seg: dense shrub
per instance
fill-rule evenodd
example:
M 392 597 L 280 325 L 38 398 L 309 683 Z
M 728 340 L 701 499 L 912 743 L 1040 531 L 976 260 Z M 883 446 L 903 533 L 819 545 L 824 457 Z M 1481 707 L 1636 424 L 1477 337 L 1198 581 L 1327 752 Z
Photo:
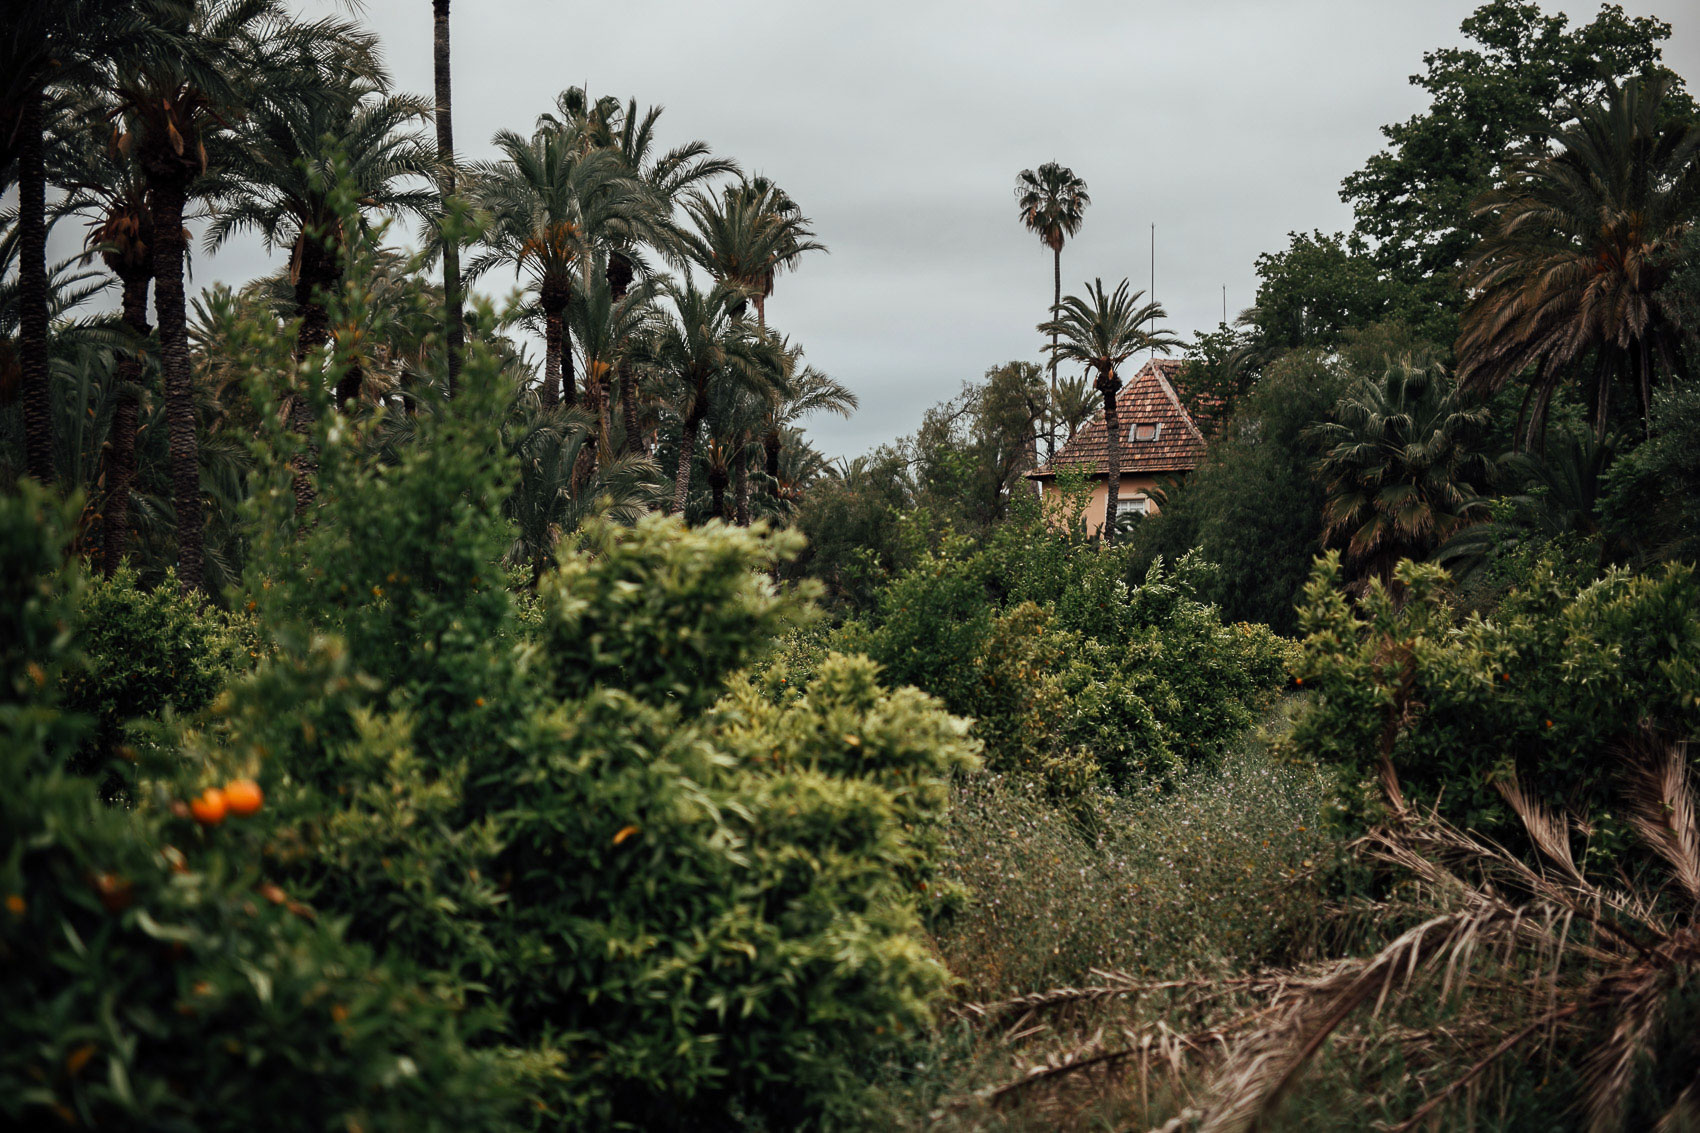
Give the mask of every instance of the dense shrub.
M 80 771 L 108 767 L 111 759 L 124 753 L 121 747 L 127 724 L 156 718 L 167 712 L 192 713 L 207 705 L 235 672 L 253 665 L 259 644 L 252 620 L 206 606 L 180 591 L 171 575 L 152 590 L 140 586 L 135 572 L 125 565 L 110 577 L 91 580 L 78 601 L 74 630 L 80 659 L 64 678 L 60 704 L 66 712 L 93 718 L 96 730 L 77 760 Z
M 951 711 L 973 718 L 993 769 L 1037 773 L 1055 788 L 1078 793 L 1101 771 L 1124 788 L 1152 778 L 1163 779 L 1220 755 L 1283 685 L 1291 647 L 1262 626 L 1223 625 L 1215 608 L 1199 597 L 1211 569 L 1191 554 L 1170 570 L 1159 560 L 1136 586 L 1125 581 L 1125 555 L 1045 523 L 1028 507 L 977 551 L 960 539 L 925 553 L 879 595 L 877 608 L 864 620 L 847 624 L 837 640 L 880 661 L 893 682 L 914 684 L 939 696 Z
M 796 599 L 777 596 L 761 571 L 788 542 L 718 525 L 692 532 L 656 517 L 628 530 L 602 528 L 545 583 L 544 630 L 552 707 L 533 717 L 526 740 L 474 775 L 479 808 L 502 816 L 503 846 L 494 864 L 507 886 L 496 987 L 520 1029 L 558 1034 L 567 1062 L 560 1096 L 590 1124 L 722 1123 L 729 1112 L 753 1113 L 787 1129 L 855 1109 L 858 1062 L 922 1025 L 945 973 L 919 944 L 919 909 L 931 871 L 929 832 L 945 805 L 947 776 L 973 761 L 963 726 L 916 692 L 886 693 L 866 660 L 829 657 L 809 685 L 773 700 L 742 680 L 718 709 L 708 699 L 798 611 Z
M 1293 613 L 1312 561 L 1322 544 L 1322 491 L 1310 468 L 1322 451 L 1308 429 L 1327 417 L 1351 378 L 1346 367 L 1317 352 L 1305 350 L 1290 353 L 1269 367 L 1237 406 L 1233 418 L 1213 443 L 1205 461 L 1169 499 L 1160 513 L 1140 525 L 1132 540 L 1135 557 L 1146 562 L 1160 555 L 1172 561 L 1194 548 L 1221 568 L 1204 594 L 1230 618 L 1269 625 L 1281 634 L 1292 634 L 1298 627 Z
M 869 661 L 824 657 L 801 689 L 732 679 L 809 615 L 804 593 L 776 591 L 769 572 L 796 548 L 794 536 L 649 517 L 631 528 L 594 525 L 567 547 L 523 611 L 493 569 L 507 541 L 495 505 L 509 471 L 493 436 L 490 377 L 473 360 L 452 411 L 418 419 L 420 443 L 383 462 L 372 457 L 365 421 L 342 422 L 320 451 L 318 523 L 254 557 L 248 583 L 274 652 L 215 702 L 211 724 L 183 741 L 191 767 L 208 778 L 253 773 L 273 800 L 263 830 L 267 869 L 326 914 L 346 919 L 352 936 L 423 972 L 478 1048 L 512 1052 L 540 1128 L 724 1127 L 753 1119 L 781 1129 L 851 1119 L 861 1090 L 858 1066 L 919 1030 L 947 975 L 922 945 L 922 912 L 933 903 L 931 845 L 950 774 L 973 763 L 974 742 L 925 695 L 884 691 Z
M 65 770 L 66 758 L 94 723 L 65 713 L 53 702 L 54 674 L 79 669 L 68 634 L 82 581 L 57 562 L 68 520 L 25 482 L 22 497 L 0 499 L 0 587 L 11 622 L 0 650 L 0 894 L 0 1116 L 10 1128 L 94 1126 L 172 1130 L 239 1130 L 265 1127 L 338 1128 L 496 1129 L 505 1126 L 512 1096 L 506 1060 L 467 1053 L 457 1037 L 454 1005 L 376 962 L 370 950 L 345 943 L 335 925 L 271 885 L 259 866 L 263 820 L 232 819 L 223 827 L 201 828 L 152 804 L 125 811 L 101 802 L 93 781 Z
M 937 932 L 940 952 L 974 997 L 989 998 L 1093 980 L 1093 968 L 1163 976 L 1214 971 L 1227 964 L 1275 964 L 1293 955 L 1310 940 L 1329 894 L 1319 875 L 1333 862 L 1338 809 L 1331 773 L 1270 758 L 1267 738 L 1250 735 L 1225 756 L 1219 767 L 1186 772 L 1170 790 L 1147 789 L 1125 797 L 1099 797 L 1100 820 L 1088 832 L 1018 777 L 974 776 L 957 787 L 948 822 L 944 872 L 972 893 L 967 908 Z
M 1302 616 L 1307 633 L 1299 676 L 1317 694 L 1298 721 L 1291 743 L 1308 756 L 1368 768 L 1385 753 L 1410 795 L 1465 824 L 1488 830 L 1506 827 L 1512 819 L 1495 785 L 1514 777 L 1539 797 L 1565 799 L 1608 829 L 1619 766 L 1611 753 L 1647 728 L 1678 739 L 1692 736 L 1700 722 L 1700 582 L 1691 566 L 1672 564 L 1649 576 L 1614 569 L 1578 589 L 1555 564 L 1538 565 L 1526 586 L 1509 594 L 1492 617 L 1473 615 L 1459 623 L 1452 616 L 1444 570 L 1405 562 L 1396 572 L 1399 594 L 1373 584 L 1354 608 L 1341 591 L 1338 562 L 1330 555 L 1313 574 Z M 1612 849 L 1612 839 L 1601 839 L 1594 849 Z

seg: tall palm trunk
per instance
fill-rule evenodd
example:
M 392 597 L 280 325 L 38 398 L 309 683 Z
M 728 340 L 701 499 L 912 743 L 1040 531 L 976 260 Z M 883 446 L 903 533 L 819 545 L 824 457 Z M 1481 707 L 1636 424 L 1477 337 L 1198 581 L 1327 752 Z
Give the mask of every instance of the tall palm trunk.
M 640 445 L 636 382 L 623 348 L 616 366 L 616 382 L 620 401 L 624 433 L 620 450 L 621 457 L 639 452 Z M 635 270 L 629 258 L 616 249 L 609 256 L 605 272 L 613 301 L 616 305 L 624 299 L 635 276 Z
M 695 447 L 704 412 L 698 406 L 703 398 L 698 395 L 686 417 L 680 443 L 673 507 L 673 513 L 683 517 L 685 513 Z
M 726 468 L 711 463 L 707 470 L 707 478 L 711 493 L 711 517 L 722 521 L 726 519 L 725 492 L 729 478 Z
M 628 362 L 623 358 L 618 366 L 617 377 L 624 432 L 620 455 L 634 455 L 640 451 L 641 444 L 636 382 Z
M 1046 416 L 1047 462 L 1053 460 L 1055 455 L 1055 416 L 1057 397 L 1057 384 L 1056 379 L 1057 359 L 1056 352 L 1058 333 L 1054 328 L 1051 335 L 1051 353 L 1049 371 L 1050 398 Z M 1059 241 L 1052 245 L 1054 260 L 1053 285 L 1053 304 L 1050 317 L 1054 319 L 1061 299 L 1060 254 L 1062 245 Z
M 561 306 L 544 303 L 544 327 L 545 349 L 544 379 L 541 392 L 541 402 L 547 408 L 556 406 L 561 399 L 564 322 Z
M 174 161 L 171 167 L 152 179 L 150 202 L 153 214 L 155 299 L 162 367 L 173 499 L 177 527 L 179 584 L 186 592 L 204 589 L 204 524 L 199 474 L 198 441 L 189 354 L 184 283 L 186 245 L 183 218 L 189 172 Z
M 435 122 L 439 160 L 445 165 L 442 199 L 445 215 L 457 188 L 453 141 L 450 58 L 450 0 L 432 0 L 433 22 Z M 443 280 L 447 325 L 447 348 L 448 394 L 452 399 L 457 389 L 464 348 L 463 303 L 458 242 L 450 238 L 443 243 Z
M 45 210 L 46 176 L 43 146 L 43 95 L 38 91 L 27 95 L 19 124 L 19 306 L 20 357 L 22 412 L 25 429 L 26 469 L 29 475 L 44 485 L 54 480 L 53 429 L 48 357 L 49 285 L 46 258 L 46 231 Z
M 359 400 L 363 386 L 364 376 L 363 367 L 357 362 L 349 361 L 337 384 L 335 394 L 337 405 L 340 407 Z
M 123 323 L 135 341 L 121 352 L 116 365 L 117 398 L 109 428 L 105 502 L 102 512 L 102 573 L 111 577 L 123 559 L 128 543 L 130 494 L 137 470 L 135 450 L 139 415 L 139 399 L 135 390 L 143 372 L 143 344 L 151 330 L 146 318 L 151 268 L 137 267 L 121 271 Z
M 735 456 L 733 469 L 734 481 L 735 521 L 738 526 L 749 527 L 751 519 L 751 494 L 747 450 L 746 446 L 740 446 Z
M 762 438 L 764 454 L 764 469 L 770 482 L 769 489 L 777 503 L 779 496 L 779 480 L 783 442 L 780 428 L 776 425 L 765 432 Z
M 572 491 L 576 496 L 594 477 L 600 450 L 606 442 L 608 419 L 606 408 L 605 390 L 593 368 L 587 365 L 584 383 L 585 406 L 588 413 L 595 419 L 598 435 L 591 438 L 580 448 L 575 460 L 572 476 Z
M 1100 534 L 1106 543 L 1113 542 L 1118 509 L 1121 472 L 1121 434 L 1117 398 L 1122 383 L 1113 365 L 1101 373 L 1095 384 L 1103 395 L 1105 407 L 1106 441 L 1106 489 L 1105 518 Z

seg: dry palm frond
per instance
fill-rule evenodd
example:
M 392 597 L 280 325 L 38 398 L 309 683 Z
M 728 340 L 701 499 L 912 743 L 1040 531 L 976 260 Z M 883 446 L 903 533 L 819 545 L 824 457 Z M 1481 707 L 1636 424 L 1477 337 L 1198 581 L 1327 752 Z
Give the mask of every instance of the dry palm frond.
M 1689 778 L 1686 744 L 1664 745 L 1644 740 L 1631 751 L 1628 799 L 1634 828 L 1647 844 L 1664 859 L 1674 879 L 1691 901 L 1700 902 L 1700 825 L 1696 818 L 1695 796 Z
M 1432 918 L 1407 931 L 1369 959 L 1343 963 L 1333 978 L 1322 983 L 1297 1000 L 1273 1025 L 1250 1037 L 1226 1064 L 1213 1089 L 1216 1099 L 1200 1128 L 1200 1133 L 1220 1133 L 1248 1129 L 1277 1103 L 1325 1040 L 1359 1008 L 1373 999 L 1377 1012 L 1392 993 L 1409 985 L 1413 979 L 1444 957 L 1470 951 L 1481 940 L 1516 928 L 1524 917 L 1523 910 L 1485 900 L 1473 909 Z
M 1587 827 L 1543 805 L 1512 780 L 1500 788 L 1541 858 L 1538 863 L 1431 815 L 1400 806 L 1394 826 L 1370 832 L 1353 845 L 1364 857 L 1414 880 L 1418 897 L 1447 911 L 1423 920 L 1371 955 L 1304 970 L 1259 972 L 1236 977 L 1141 980 L 1117 972 L 1095 971 L 1096 983 L 961 1008 L 962 1017 L 1009 1026 L 1005 1041 L 1027 1041 L 1060 1025 L 1076 1009 L 1159 1000 L 1170 1010 L 1199 1014 L 1220 1001 L 1233 1003 L 1234 1016 L 1202 1017 L 1194 1030 L 1147 1022 L 1094 1031 L 1087 1040 L 1053 1052 L 1012 1081 L 975 1096 L 999 1104 L 1040 1085 L 1056 1087 L 1071 1075 L 1139 1070 L 1142 1099 L 1149 1071 L 1164 1069 L 1184 1092 L 1187 1110 L 1161 1129 L 1220 1133 L 1253 1128 L 1270 1114 L 1333 1035 L 1361 1058 L 1374 1046 L 1399 1043 L 1428 1097 L 1394 1131 L 1417 1129 L 1478 1088 L 1484 1075 L 1530 1043 L 1588 1043 L 1576 1106 L 1589 1133 L 1615 1131 L 1648 1104 L 1635 1093 L 1675 1034 L 1670 1005 L 1700 967 L 1700 821 L 1685 749 L 1646 737 L 1631 749 L 1627 791 L 1634 827 L 1675 882 L 1664 893 L 1648 890 L 1626 873 L 1612 883 L 1589 877 L 1576 863 L 1570 835 Z M 1511 1004 L 1514 1015 L 1474 1012 L 1457 1024 L 1429 1029 L 1352 1027 L 1351 1019 L 1424 994 L 1444 1002 L 1462 992 L 1460 1003 Z M 1661 1133 L 1700 1127 L 1700 1083 L 1678 1081 L 1656 1112 Z M 1208 1092 L 1193 1097 L 1181 1072 L 1205 1059 L 1217 1064 Z M 1403 916 L 1409 905 L 1388 902 L 1375 907 L 1383 916 Z
M 1444 965 L 1441 995 L 1470 974 L 1474 951 L 1487 940 L 1538 948 L 1536 970 L 1551 970 L 1546 992 L 1551 1005 L 1530 1022 L 1511 1031 L 1397 1128 L 1412 1129 L 1528 1038 L 1570 1020 L 1585 1022 L 1604 1033 L 1586 1059 L 1582 1107 L 1592 1133 L 1621 1129 L 1637 1073 L 1654 1057 L 1666 1027 L 1666 1005 L 1700 962 L 1700 932 L 1691 925 L 1675 928 L 1655 897 L 1593 883 L 1578 870 L 1570 851 L 1567 817 L 1551 813 L 1512 782 L 1502 785 L 1503 793 L 1551 869 L 1537 869 L 1505 849 L 1432 818 L 1370 835 L 1361 842 L 1377 860 L 1406 869 L 1435 891 L 1463 905 L 1461 912 L 1431 919 L 1404 934 L 1371 958 L 1345 965 L 1333 981 L 1313 988 L 1270 1027 L 1248 1036 L 1221 1072 L 1200 1133 L 1247 1129 L 1270 1111 L 1319 1047 L 1360 1005 L 1406 990 L 1416 976 Z M 1686 895 L 1700 875 L 1700 843 L 1684 754 L 1678 746 L 1650 744 L 1629 785 L 1637 830 L 1669 868 Z M 1681 1093 L 1665 1114 L 1661 1127 L 1680 1128 L 1700 1090 L 1692 1086 Z M 1581 978 L 1558 983 L 1558 965 L 1580 961 L 1587 966 Z M 1523 903 L 1510 904 L 1506 893 L 1516 893 Z M 1588 931 L 1572 933 L 1578 921 Z
M 1109 1048 L 1102 1028 L 1085 1043 L 1072 1049 L 1054 1053 L 1028 1068 L 1015 1080 L 983 1092 L 980 1097 L 998 1105 L 1033 1087 L 1091 1070 L 1114 1068 L 1131 1062 L 1138 1065 L 1142 1077 L 1154 1066 L 1165 1068 L 1172 1074 L 1179 1075 L 1189 1057 L 1223 1049 L 1231 1039 L 1268 1013 L 1259 1011 L 1217 1027 L 1195 1032 L 1177 1032 L 1161 1021 L 1144 1028 L 1122 1028 L 1119 1035 L 1122 1045 Z

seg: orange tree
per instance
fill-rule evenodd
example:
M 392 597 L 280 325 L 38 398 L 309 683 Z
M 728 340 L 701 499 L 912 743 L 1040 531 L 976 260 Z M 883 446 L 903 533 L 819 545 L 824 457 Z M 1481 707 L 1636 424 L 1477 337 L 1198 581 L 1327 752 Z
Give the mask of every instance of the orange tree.
M 320 416 L 318 494 L 307 523 L 293 518 L 288 433 L 257 479 L 257 543 L 238 603 L 254 610 L 269 641 L 256 669 L 234 681 L 179 743 L 180 779 L 209 784 L 252 775 L 265 795 L 261 860 L 278 886 L 426 981 L 476 1047 L 522 1070 L 531 1113 L 543 1127 L 650 1128 L 688 1121 L 707 1126 L 757 1118 L 786 1129 L 854 1119 L 867 1066 L 919 1031 L 947 975 L 920 942 L 931 867 L 929 831 L 944 808 L 948 776 L 975 760 L 964 726 L 922 694 L 886 692 L 866 661 L 832 660 L 808 687 L 776 703 L 731 678 L 761 657 L 778 631 L 808 615 L 803 595 L 776 593 L 767 571 L 797 548 L 793 537 L 650 518 L 629 529 L 599 525 L 565 542 L 535 601 L 519 602 L 499 564 L 510 539 L 499 505 L 516 475 L 498 429 L 518 380 L 477 346 L 468 353 L 455 401 L 421 408 L 414 444 L 385 447 L 383 416 Z M 282 355 L 274 331 L 257 326 L 250 359 Z
M 75 1127 L 204 1130 L 298 1127 L 476 1129 L 505 1127 L 511 1077 L 501 1055 L 470 1053 L 459 1041 L 452 1003 L 346 938 L 335 919 L 320 915 L 269 879 L 261 846 L 273 828 L 265 809 L 207 827 L 188 818 L 180 798 L 194 782 L 157 780 L 132 809 L 103 803 L 93 781 L 67 769 L 95 722 L 60 709 L 55 694 L 62 673 L 77 666 L 69 631 L 84 580 L 62 557 L 77 514 L 25 483 L 19 496 L 0 498 L 0 779 L 0 1028 L 0 1122 L 11 1128 Z

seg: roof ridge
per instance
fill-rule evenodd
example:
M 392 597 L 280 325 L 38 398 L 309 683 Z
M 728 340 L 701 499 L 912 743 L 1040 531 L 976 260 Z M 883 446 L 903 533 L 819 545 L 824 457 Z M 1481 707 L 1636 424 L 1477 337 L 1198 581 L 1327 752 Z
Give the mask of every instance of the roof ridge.
M 1143 400 L 1150 410 L 1165 416 L 1172 413 L 1184 427 L 1180 444 L 1192 454 L 1184 468 L 1194 467 L 1208 444 L 1192 415 L 1165 374 L 1165 369 L 1177 369 L 1186 365 L 1185 359 L 1151 358 L 1130 377 L 1116 396 L 1117 410 L 1129 414 L 1126 423 L 1130 428 L 1137 422 L 1133 416 L 1136 404 Z M 1090 476 L 1094 467 L 1101 477 L 1108 444 L 1117 443 L 1126 453 L 1132 438 L 1122 436 L 1110 437 L 1101 407 L 1049 460 L 1025 475 L 1041 477 L 1052 476 L 1063 467 L 1084 467 Z M 1179 456 L 1166 443 L 1156 449 L 1151 459 L 1172 460 Z M 1167 409 L 1157 410 L 1155 406 L 1166 403 Z M 1141 457 L 1133 457 L 1136 463 L 1142 463 Z M 1159 390 L 1162 396 L 1152 401 L 1156 394 Z

